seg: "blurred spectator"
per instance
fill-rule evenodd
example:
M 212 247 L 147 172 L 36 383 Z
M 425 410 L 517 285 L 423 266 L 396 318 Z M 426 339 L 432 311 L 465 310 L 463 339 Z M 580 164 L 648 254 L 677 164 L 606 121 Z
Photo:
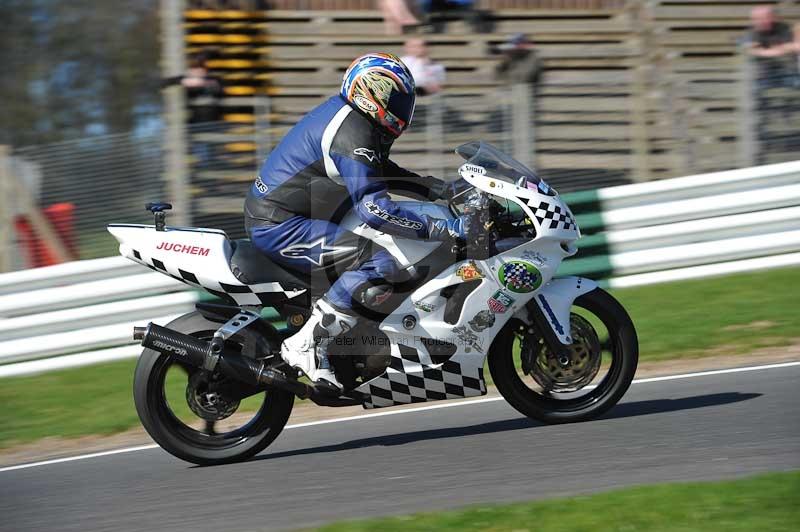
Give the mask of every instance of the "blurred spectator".
M 200 124 L 220 121 L 222 117 L 220 102 L 223 92 L 222 81 L 218 78 L 210 75 L 206 66 L 207 58 L 205 54 L 196 54 L 190 57 L 188 69 L 184 75 L 165 80 L 164 86 L 179 84 L 185 88 L 189 116 L 188 124 Z M 214 158 L 213 145 L 195 138 L 197 134 L 210 129 L 194 127 L 190 129 L 190 150 L 195 159 L 196 164 L 203 166 L 209 166 Z M 215 124 L 212 128 L 219 131 L 219 125 Z
M 180 82 L 185 89 L 191 114 L 188 122 L 195 123 L 211 122 L 220 120 L 221 116 L 219 101 L 223 93 L 221 80 L 210 75 L 206 65 L 207 57 L 203 54 L 197 54 L 190 59 L 189 66 L 186 73 L 181 77 Z
M 190 57 L 187 72 L 181 76 L 165 79 L 162 85 L 163 87 L 179 84 L 183 86 L 186 90 L 187 103 L 190 113 L 189 123 L 198 123 L 218 121 L 221 117 L 219 103 L 223 93 L 221 80 L 209 74 L 206 64 L 207 58 L 205 54 L 200 53 Z
M 502 61 L 495 67 L 495 73 L 498 80 L 509 86 L 518 85 L 527 86 L 530 97 L 530 113 L 534 112 L 538 87 L 542 74 L 541 62 L 531 40 L 522 33 L 513 35 L 506 43 L 488 48 L 490 54 L 499 54 L 503 56 Z M 489 130 L 493 132 L 503 131 L 503 123 L 504 117 L 502 113 L 497 113 L 490 117 Z
M 442 64 L 434 62 L 429 55 L 427 46 L 424 40 L 417 38 L 413 38 L 408 40 L 405 44 L 405 54 L 401 59 L 409 69 L 414 77 L 417 94 L 422 96 L 426 95 L 435 94 L 441 91 L 446 79 L 446 73 L 445 68 Z
M 503 55 L 503 60 L 496 66 L 496 74 L 498 79 L 508 84 L 530 84 L 535 87 L 541 79 L 542 68 L 540 60 L 532 42 L 523 34 L 515 34 L 508 42 L 498 46 L 490 48 L 490 53 Z
M 764 88 L 794 85 L 797 71 L 795 61 L 795 49 L 793 32 L 789 25 L 779 20 L 771 6 L 755 6 L 751 11 L 751 29 L 748 36 L 749 46 L 749 53 L 756 58 L 757 87 Z
M 467 21 L 475 32 L 482 33 L 490 32 L 491 28 L 490 19 L 486 13 L 475 8 L 475 0 L 417 0 L 418 9 L 426 16 L 432 28 L 432 32 L 439 33 L 444 32 L 446 18 L 441 15 L 452 16 L 454 15 Z
M 763 164 L 768 162 L 769 151 L 792 151 L 796 149 L 794 136 L 780 129 L 771 128 L 772 124 L 785 124 L 797 110 L 797 99 L 792 91 L 775 91 L 770 89 L 789 88 L 798 87 L 797 44 L 791 27 L 777 17 L 772 6 L 755 6 L 751 11 L 751 28 L 746 38 L 747 51 L 754 58 L 755 66 L 754 94 L 755 98 L 755 131 L 757 146 L 757 164 Z
M 379 2 L 384 18 L 386 33 L 390 35 L 396 35 L 402 33 L 403 29 L 409 26 L 416 26 L 420 24 L 420 21 L 414 13 L 406 0 L 380 0 Z
M 794 64 L 797 72 L 800 76 L 800 23 L 796 23 L 793 27 L 793 42 L 789 46 L 794 54 Z

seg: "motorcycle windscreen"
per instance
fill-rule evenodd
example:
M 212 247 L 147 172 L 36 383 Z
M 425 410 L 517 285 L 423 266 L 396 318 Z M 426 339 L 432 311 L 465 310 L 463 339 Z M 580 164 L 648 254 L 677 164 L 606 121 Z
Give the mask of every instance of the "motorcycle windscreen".
M 536 172 L 493 146 L 483 141 L 473 141 L 459 146 L 455 151 L 469 163 L 484 168 L 487 176 L 502 181 L 510 183 L 516 186 L 537 190 L 542 194 L 554 197 L 558 193 L 538 176 Z

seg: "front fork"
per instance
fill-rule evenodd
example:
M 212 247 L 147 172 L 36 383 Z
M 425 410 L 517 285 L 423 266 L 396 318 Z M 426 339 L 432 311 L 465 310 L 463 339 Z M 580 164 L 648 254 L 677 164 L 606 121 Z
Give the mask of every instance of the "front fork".
M 575 299 L 581 295 L 597 288 L 597 283 L 588 279 L 577 277 L 564 277 L 552 279 L 534 295 L 533 300 L 515 314 L 515 317 L 529 325 L 534 325 L 541 335 L 548 348 L 559 358 L 570 356 L 570 346 L 572 342 L 570 327 L 570 310 Z

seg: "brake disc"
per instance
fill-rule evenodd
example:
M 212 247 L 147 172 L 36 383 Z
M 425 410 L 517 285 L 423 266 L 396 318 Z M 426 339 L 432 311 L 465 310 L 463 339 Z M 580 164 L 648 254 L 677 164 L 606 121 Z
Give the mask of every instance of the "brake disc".
M 601 345 L 594 327 L 583 317 L 574 313 L 569 317 L 573 340 L 568 356 L 561 359 L 551 352 L 541 339 L 527 335 L 523 338 L 521 354 L 523 371 L 531 376 L 546 392 L 561 393 L 576 392 L 592 382 L 599 371 L 602 359 Z
M 208 383 L 208 376 L 205 372 L 197 371 L 189 379 L 186 390 L 186 399 L 189 406 L 193 413 L 199 417 L 207 421 L 217 421 L 225 419 L 231 416 L 239 408 L 240 400 L 232 400 L 217 392 L 209 390 Z

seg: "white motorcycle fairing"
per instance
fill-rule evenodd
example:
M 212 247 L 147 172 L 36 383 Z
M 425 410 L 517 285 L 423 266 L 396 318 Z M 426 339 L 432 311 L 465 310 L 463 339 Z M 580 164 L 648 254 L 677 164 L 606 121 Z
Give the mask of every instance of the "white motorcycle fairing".
M 383 374 L 356 388 L 369 397 L 364 404 L 367 409 L 426 401 L 482 395 L 486 393 L 483 369 L 486 356 L 495 337 L 512 317 L 528 318 L 527 305 L 534 299 L 562 344 L 570 344 L 570 308 L 575 298 L 598 287 L 593 281 L 574 277 L 554 280 L 553 276 L 563 259 L 577 252 L 574 242 L 580 235 L 575 219 L 567 206 L 542 180 L 536 188 L 518 186 L 513 182 L 488 175 L 487 169 L 476 163 L 482 155 L 495 156 L 494 149 L 481 143 L 477 153 L 459 169 L 460 175 L 477 188 L 515 204 L 525 213 L 536 230 L 536 236 L 515 248 L 484 260 L 469 260 L 453 265 L 420 287 L 380 324 L 380 329 L 390 338 L 391 364 Z M 448 299 L 441 295 L 450 288 L 468 284 L 474 285 L 465 297 L 458 316 L 447 315 Z M 437 363 L 437 352 L 449 355 L 443 363 Z M 398 249 L 403 247 L 399 239 L 395 239 Z
M 274 304 L 277 296 L 282 299 L 295 297 L 305 292 L 292 287 L 284 287 L 279 281 L 247 285 L 239 281 L 231 271 L 230 264 L 233 248 L 225 232 L 212 229 L 167 227 L 165 231 L 156 231 L 154 225 L 122 224 L 110 224 L 107 229 L 120 243 L 120 254 L 151 269 L 194 287 L 203 289 L 218 297 L 243 305 L 268 306 Z
M 598 287 L 597 283 L 589 279 L 578 277 L 564 277 L 553 279 L 548 283 L 535 295 L 534 300 L 545 315 L 554 332 L 561 343 L 568 345 L 572 343 L 572 339 L 570 335 L 570 309 L 575 299 L 581 295 L 589 292 Z
M 370 396 L 363 406 L 369 408 L 482 395 L 487 393 L 483 371 L 485 360 L 493 340 L 511 318 L 516 317 L 528 323 L 527 306 L 533 298 L 541 306 L 539 296 L 543 297 L 552 311 L 543 310 L 555 332 L 562 331 L 558 338 L 568 345 L 570 307 L 575 298 L 598 286 L 592 281 L 575 277 L 551 279 L 560 262 L 561 247 L 550 248 L 552 260 L 544 257 L 541 244 L 535 253 L 518 248 L 486 260 L 467 260 L 452 266 L 413 292 L 379 327 L 389 338 L 391 362 L 385 373 L 361 385 L 357 390 Z M 517 256 L 529 257 L 534 260 L 543 259 L 537 268 L 541 273 L 542 283 L 539 289 L 526 293 L 511 292 L 500 280 L 499 271 L 524 261 L 515 260 Z M 476 285 L 466 297 L 456 319 L 447 315 L 449 301 L 440 294 L 449 287 L 469 284 Z M 436 352 L 451 354 L 444 362 L 436 362 Z

